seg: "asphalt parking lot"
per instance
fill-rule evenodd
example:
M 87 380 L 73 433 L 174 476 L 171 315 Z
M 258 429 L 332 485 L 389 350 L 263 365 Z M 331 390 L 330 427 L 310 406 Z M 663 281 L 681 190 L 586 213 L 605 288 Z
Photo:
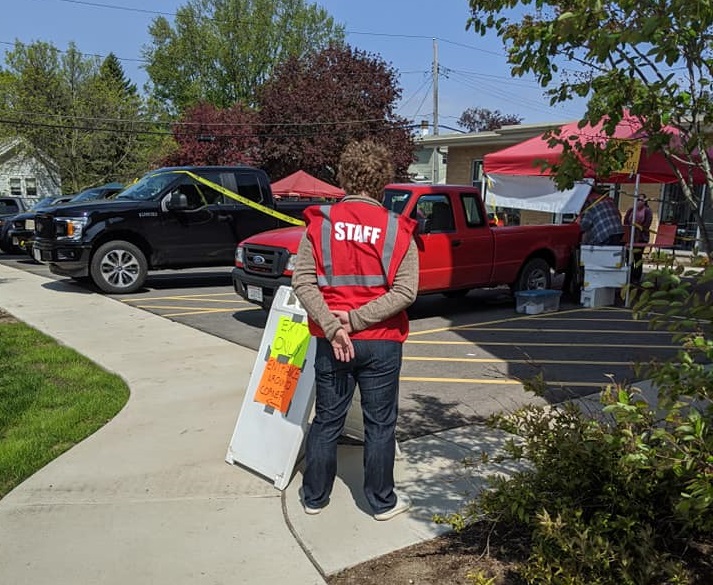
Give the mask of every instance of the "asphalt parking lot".
M 400 438 L 412 437 L 481 420 L 498 411 L 514 408 L 524 403 L 558 402 L 567 398 L 595 393 L 609 382 L 633 382 L 646 378 L 645 372 L 637 371 L 637 364 L 673 356 L 677 348 L 670 333 L 649 330 L 647 322 L 633 320 L 630 311 L 622 307 L 584 308 L 563 299 L 557 312 L 528 315 L 515 313 L 515 300 L 506 288 L 472 291 L 466 298 L 455 300 L 436 295 L 420 297 L 410 311 L 411 334 L 405 346 L 402 373 Z M 150 276 L 145 290 L 131 295 L 112 297 L 119 301 L 254 349 L 259 347 L 267 317 L 265 312 L 235 295 L 230 280 L 230 268 L 156 272 Z M 0 261 L 15 267 L 51 277 L 46 267 L 26 258 L 0 255 Z M 525 391 L 522 383 L 540 375 L 547 387 L 540 398 Z

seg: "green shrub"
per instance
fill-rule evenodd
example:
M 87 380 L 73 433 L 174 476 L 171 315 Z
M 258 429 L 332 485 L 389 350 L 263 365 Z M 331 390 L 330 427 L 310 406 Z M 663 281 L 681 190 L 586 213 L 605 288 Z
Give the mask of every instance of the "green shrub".
M 524 470 L 508 477 L 491 476 L 489 489 L 480 493 L 462 515 L 447 519 L 455 528 L 479 520 L 514 528 L 530 537 L 530 557 L 520 571 L 527 583 L 562 585 L 641 585 L 690 582 L 680 555 L 693 540 L 710 536 L 713 531 L 713 415 L 711 405 L 713 373 L 707 366 L 713 359 L 713 341 L 710 336 L 713 313 L 707 288 L 713 280 L 713 268 L 693 278 L 678 268 L 652 272 L 640 291 L 631 291 L 635 297 L 634 314 L 657 328 L 668 327 L 682 346 L 675 361 L 651 364 L 647 373 L 658 389 L 657 404 L 649 404 L 636 388 L 612 384 L 601 392 L 602 413 L 584 412 L 572 402 L 554 407 L 529 407 L 493 418 L 492 424 L 513 434 L 505 457 L 529 462 Z M 544 382 L 536 379 L 529 384 L 528 390 L 540 393 Z

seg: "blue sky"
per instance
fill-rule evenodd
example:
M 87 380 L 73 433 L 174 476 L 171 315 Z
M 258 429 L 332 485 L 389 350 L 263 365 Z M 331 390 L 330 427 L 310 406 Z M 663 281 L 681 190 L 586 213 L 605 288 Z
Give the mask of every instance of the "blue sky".
M 551 109 L 534 79 L 511 78 L 501 43 L 495 36 L 481 37 L 465 29 L 469 12 L 467 0 L 447 0 L 439 3 L 398 0 L 317 0 L 337 21 L 345 25 L 348 43 L 354 47 L 379 55 L 399 71 L 403 96 L 397 113 L 416 122 L 425 119 L 432 121 L 434 107 L 432 73 L 435 37 L 441 74 L 438 83 L 438 115 L 441 133 L 451 132 L 447 127 L 457 128 L 456 120 L 468 107 L 481 107 L 521 116 L 524 123 L 568 121 L 579 118 L 584 109 L 580 101 Z M 141 86 L 147 78 L 141 67 L 141 47 L 149 42 L 148 25 L 160 12 L 169 19 L 184 0 L 17 0 L 4 7 L 0 27 L 0 54 L 11 48 L 15 40 L 27 43 L 39 40 L 50 42 L 63 51 L 72 40 L 83 53 L 105 56 L 111 51 L 120 59 L 129 79 Z

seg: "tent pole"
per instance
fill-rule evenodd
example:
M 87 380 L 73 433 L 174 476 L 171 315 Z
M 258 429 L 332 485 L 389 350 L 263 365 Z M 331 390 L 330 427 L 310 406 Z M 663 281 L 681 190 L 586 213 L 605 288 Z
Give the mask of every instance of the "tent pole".
M 632 213 L 628 247 L 628 267 L 626 283 L 626 293 L 625 304 L 626 308 L 630 308 L 630 289 L 633 257 L 635 229 L 636 203 L 638 199 L 640 178 L 639 172 L 636 175 L 634 190 L 634 200 L 632 206 Z

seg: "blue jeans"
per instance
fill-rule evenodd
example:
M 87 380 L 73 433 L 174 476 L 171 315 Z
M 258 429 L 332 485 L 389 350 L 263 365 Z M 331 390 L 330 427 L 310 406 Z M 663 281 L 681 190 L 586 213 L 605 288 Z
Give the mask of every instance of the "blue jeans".
M 383 513 L 396 505 L 393 472 L 395 453 L 395 432 L 398 410 L 398 386 L 402 357 L 402 344 L 394 341 L 374 340 L 353 340 L 355 358 L 349 363 L 340 362 L 335 359 L 331 345 L 325 338 L 318 338 L 315 362 L 316 390 L 316 413 L 307 437 L 305 458 L 306 464 L 303 481 L 303 498 L 306 506 L 318 508 L 326 505 L 332 490 L 337 468 L 337 443 L 343 431 L 347 414 L 352 402 L 355 386 L 359 385 L 364 425 L 364 494 L 374 513 Z

